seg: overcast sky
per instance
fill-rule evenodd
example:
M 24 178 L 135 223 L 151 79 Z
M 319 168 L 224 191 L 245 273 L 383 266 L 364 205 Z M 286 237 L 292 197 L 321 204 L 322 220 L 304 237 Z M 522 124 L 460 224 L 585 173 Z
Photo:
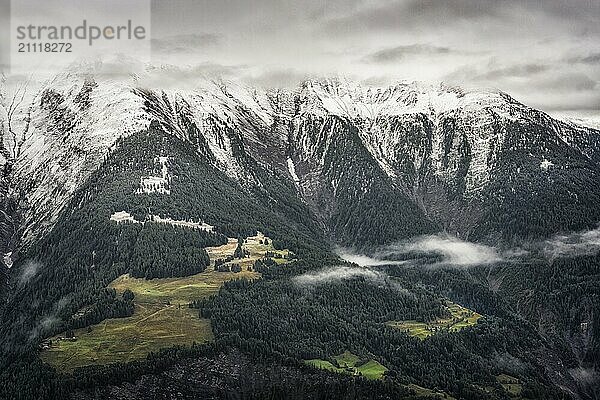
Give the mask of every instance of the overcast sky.
M 202 72 L 241 78 L 264 86 L 292 86 L 307 76 L 340 75 L 358 79 L 372 85 L 383 85 L 399 80 L 443 81 L 462 85 L 499 88 L 528 104 L 553 112 L 573 111 L 586 114 L 600 114 L 600 0 L 539 0 L 535 1 L 499 0 L 295 0 L 186 0 L 164 1 L 154 0 L 152 10 L 153 55 L 156 61 L 188 65 Z
M 374 86 L 382 86 L 402 80 L 451 83 L 459 85 L 501 89 L 523 102 L 551 113 L 600 117 L 600 0 L 261 0 L 84 0 L 13 0 L 13 16 L 18 3 L 28 23 L 42 16 L 56 25 L 61 19 L 76 25 L 83 15 L 97 24 L 118 23 L 131 17 L 146 27 L 149 18 L 153 64 L 169 64 L 184 68 L 184 74 L 175 72 L 167 79 L 181 85 L 201 74 L 214 75 L 269 87 L 292 87 L 307 77 L 344 76 Z M 50 7 L 59 17 L 50 18 L 40 5 L 60 2 L 61 7 Z M 126 54 L 136 59 L 133 49 Z M 104 9 L 101 19 L 98 8 Z

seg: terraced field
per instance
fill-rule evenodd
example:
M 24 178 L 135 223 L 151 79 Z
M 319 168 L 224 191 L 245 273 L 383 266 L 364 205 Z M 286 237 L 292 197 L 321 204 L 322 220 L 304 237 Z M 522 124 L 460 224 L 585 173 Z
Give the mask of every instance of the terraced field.
M 225 281 L 239 278 L 256 279 L 260 274 L 247 268 L 263 257 L 268 253 L 279 256 L 273 259 L 280 263 L 287 262 L 288 250 L 276 251 L 269 240 L 265 245 L 265 237 L 261 234 L 247 239 L 244 248 L 247 252 L 246 258 L 230 260 L 226 264 L 238 264 L 242 266 L 241 272 L 219 272 L 214 269 L 214 260 L 232 257 L 237 246 L 237 239 L 230 239 L 226 245 L 206 249 L 211 259 L 211 265 L 202 273 L 186 277 L 147 280 L 126 275 L 121 276 L 110 284 L 119 294 L 128 289 L 134 293 L 135 312 L 131 317 L 110 319 L 93 326 L 76 330 L 73 338 L 66 338 L 64 333 L 56 336 L 47 341 L 48 348 L 40 353 L 42 360 L 53 365 L 62 370 L 69 371 L 81 366 L 98 365 L 115 362 L 124 362 L 145 358 L 148 353 L 176 345 L 189 345 L 214 340 L 209 319 L 199 319 L 197 310 L 188 307 L 190 302 L 216 294 Z
M 421 322 L 412 320 L 402 321 L 389 321 L 387 325 L 405 332 L 410 336 L 416 337 L 423 340 L 441 331 L 457 332 L 467 327 L 475 325 L 482 316 L 475 312 L 450 301 L 446 301 L 446 308 L 450 314 L 449 318 L 438 319 L 430 322 Z

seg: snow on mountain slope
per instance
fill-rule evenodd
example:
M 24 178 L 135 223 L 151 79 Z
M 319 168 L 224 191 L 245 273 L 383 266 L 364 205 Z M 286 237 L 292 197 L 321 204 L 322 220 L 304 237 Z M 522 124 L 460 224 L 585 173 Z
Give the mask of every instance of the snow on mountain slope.
M 450 117 L 459 120 L 460 128 L 471 151 L 471 158 L 467 175 L 468 191 L 472 191 L 484 185 L 488 181 L 491 146 L 504 138 L 494 137 L 493 128 L 498 118 L 514 120 L 520 113 L 507 105 L 508 97 L 500 92 L 486 91 L 466 91 L 441 85 L 436 86 L 416 83 L 403 83 L 384 89 L 363 88 L 356 84 L 343 80 L 325 80 L 305 83 L 301 94 L 303 101 L 300 112 L 316 115 L 334 115 L 350 119 L 359 126 L 359 135 L 365 146 L 385 172 L 394 179 L 406 172 L 416 175 L 420 169 L 431 166 L 442 179 L 451 177 L 461 165 L 459 158 L 448 160 L 449 156 L 460 157 L 461 138 L 448 136 L 448 127 L 446 122 Z
M 592 113 L 580 115 L 567 112 L 556 112 L 552 113 L 552 117 L 556 119 L 582 127 L 600 130 L 600 115 L 596 115 Z
M 442 113 L 458 109 L 467 110 L 471 109 L 476 110 L 485 107 L 497 107 L 502 108 L 506 102 L 503 94 L 499 91 L 483 90 L 467 90 L 442 84 L 436 85 L 417 82 L 404 82 L 385 88 L 363 87 L 359 84 L 345 79 L 325 79 L 304 82 L 301 92 L 308 100 L 302 110 L 314 114 L 318 110 L 324 113 L 352 118 L 374 119 L 380 116 L 394 116 L 408 114 L 427 114 L 434 117 Z
M 495 90 L 467 90 L 442 84 L 433 85 L 414 82 L 397 84 L 388 88 L 365 88 L 347 80 L 334 79 L 305 82 L 299 92 L 300 104 L 300 114 L 319 116 L 333 115 L 350 120 L 359 128 L 358 133 L 364 145 L 385 172 L 394 180 L 404 180 L 403 185 L 413 186 L 416 176 L 431 172 L 444 182 L 451 182 L 460 179 L 465 181 L 464 195 L 475 196 L 489 181 L 491 172 L 501 151 L 512 151 L 527 143 L 531 144 L 537 141 L 543 151 L 547 146 L 543 143 L 561 141 L 590 157 L 598 156 L 600 152 L 598 135 L 585 128 L 555 120 L 546 114 L 528 107 L 518 102 L 505 93 Z M 516 126 L 523 127 L 543 126 L 549 130 L 545 138 L 519 137 L 517 142 L 512 135 Z M 326 140 L 320 142 L 330 145 Z
M 51 225 L 70 196 L 89 176 L 99 165 L 119 137 L 147 128 L 151 120 L 142 111 L 142 101 L 127 88 L 110 80 L 97 80 L 93 77 L 67 71 L 46 84 L 36 96 L 32 110 L 28 135 L 14 169 L 15 187 L 24 193 L 23 204 L 23 237 L 27 240 L 38 230 Z
M 208 79 L 199 79 L 196 85 L 188 90 L 154 90 L 139 87 L 140 74 L 151 74 L 152 70 L 140 72 L 130 77 L 112 76 L 100 73 L 101 65 L 78 65 L 48 81 L 33 95 L 29 130 L 13 172 L 14 187 L 22 194 L 23 221 L 22 236 L 28 241 L 51 226 L 71 195 L 98 167 L 119 138 L 146 129 L 153 120 L 158 121 L 165 130 L 196 145 L 198 152 L 209 159 L 215 166 L 234 178 L 252 184 L 259 183 L 244 164 L 244 159 L 249 151 L 263 164 L 270 164 L 277 159 L 281 169 L 285 167 L 286 132 L 282 129 L 285 125 L 273 128 L 274 120 L 280 114 L 274 110 L 272 100 L 266 93 L 231 82 L 224 82 Z
M 336 148 L 340 130 L 355 129 L 358 140 L 385 174 L 404 192 L 415 196 L 425 179 L 434 178 L 465 197 L 477 196 L 488 184 L 497 161 L 506 152 L 539 148 L 538 163 L 552 159 L 548 149 L 556 145 L 567 146 L 591 159 L 600 157 L 597 131 L 553 119 L 516 101 L 503 92 L 486 90 L 466 90 L 454 87 L 416 83 L 402 83 L 386 88 L 370 88 L 345 80 L 308 80 L 295 90 L 262 91 L 236 83 L 200 78 L 192 87 L 160 90 L 142 87 L 140 75 L 152 73 L 152 68 L 125 78 L 95 73 L 94 68 L 74 67 L 45 84 L 34 99 L 29 133 L 13 172 L 13 187 L 21 193 L 23 237 L 28 240 L 49 228 L 70 196 L 99 166 L 118 138 L 146 129 L 152 121 L 158 121 L 164 130 L 189 142 L 217 168 L 246 185 L 261 186 L 260 179 L 255 174 L 253 162 L 288 176 L 291 181 L 311 192 L 319 169 L 306 169 L 306 161 L 314 160 L 323 167 L 328 149 Z M 543 132 L 532 127 L 544 127 Z

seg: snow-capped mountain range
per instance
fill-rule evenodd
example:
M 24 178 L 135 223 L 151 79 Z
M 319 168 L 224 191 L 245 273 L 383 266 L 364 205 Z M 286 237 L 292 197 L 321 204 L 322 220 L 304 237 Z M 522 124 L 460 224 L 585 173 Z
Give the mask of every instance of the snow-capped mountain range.
M 95 74 L 93 69 L 77 68 L 62 72 L 36 90 L 13 118 L 13 125 L 23 130 L 23 140 L 18 157 L 5 159 L 6 196 L 18 203 L 17 229 L 20 240 L 5 243 L 4 248 L 28 243 L 50 229 L 70 197 L 102 163 L 119 138 L 147 129 L 152 121 L 157 121 L 164 130 L 186 141 L 227 175 L 247 185 L 261 186 L 245 159 L 249 157 L 264 167 L 283 174 L 296 185 L 299 196 L 327 220 L 334 212 L 335 203 L 324 200 L 350 196 L 357 201 L 376 188 L 380 181 L 415 205 L 421 214 L 443 228 L 465 235 L 471 234 L 483 217 L 491 199 L 501 202 L 512 192 L 523 190 L 522 183 L 542 182 L 551 186 L 572 178 L 573 171 L 583 171 L 583 183 L 597 179 L 600 169 L 600 131 L 571 122 L 558 120 L 518 102 L 505 93 L 491 90 L 465 90 L 440 84 L 402 83 L 386 88 L 370 88 L 342 79 L 307 80 L 293 90 L 262 90 L 231 82 L 203 78 L 187 90 L 173 89 L 157 90 L 142 86 L 139 74 L 126 79 Z M 586 202 L 580 186 L 568 189 L 572 201 Z M 4 103 L 3 127 L 9 122 Z M 465 218 L 455 215 L 457 210 L 471 214 Z M 351 170 L 353 187 L 345 183 Z M 532 193 L 542 190 L 537 184 L 529 189 Z M 11 146 L 10 138 L 4 138 L 5 149 Z M 355 171 L 356 163 L 364 166 Z M 598 193 L 587 187 L 595 197 Z

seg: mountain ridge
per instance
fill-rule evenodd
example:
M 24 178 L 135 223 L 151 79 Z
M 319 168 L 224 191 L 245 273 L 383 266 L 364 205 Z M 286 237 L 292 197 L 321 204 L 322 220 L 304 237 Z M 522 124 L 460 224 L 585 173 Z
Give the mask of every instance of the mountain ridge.
M 190 142 L 229 176 L 241 181 L 257 183 L 243 164 L 244 155 L 248 154 L 256 161 L 286 174 L 290 180 L 297 180 L 289 171 L 290 160 L 300 178 L 296 184 L 307 202 L 313 190 L 303 171 L 311 164 L 309 177 L 323 170 L 326 150 L 332 143 L 332 128 L 325 133 L 322 126 L 309 137 L 301 132 L 304 118 L 346 121 L 357 127 L 357 138 L 396 188 L 415 203 L 426 214 L 435 213 L 424 194 L 437 184 L 450 189 L 446 197 L 476 198 L 490 182 L 490 172 L 499 157 L 498 148 L 519 145 L 535 138 L 524 136 L 513 139 L 506 137 L 510 126 L 541 125 L 545 130 L 538 154 L 539 164 L 560 168 L 542 153 L 548 153 L 547 142 L 559 143 L 562 152 L 574 150 L 580 158 L 596 164 L 600 157 L 600 135 L 597 131 L 556 120 L 546 114 L 523 105 L 501 91 L 464 90 L 456 87 L 405 82 L 382 89 L 367 88 L 344 79 L 306 80 L 295 90 L 260 90 L 235 83 L 204 79 L 192 90 L 153 91 L 136 86 L 137 76 L 130 83 L 94 77 L 93 72 L 74 70 L 58 75 L 33 98 L 29 135 L 8 179 L 23 193 L 17 195 L 24 210 L 21 236 L 27 244 L 41 232 L 47 231 L 70 196 L 109 152 L 117 139 L 147 128 L 152 120 L 158 121 L 165 130 Z M 319 186 L 328 190 L 336 183 L 330 179 Z
M 417 359 L 405 360 L 405 354 L 443 353 L 450 345 L 456 351 L 445 356 L 443 365 L 431 357 L 429 366 L 442 371 L 474 371 L 483 368 L 486 382 L 496 379 L 494 351 L 511 351 L 531 364 L 529 377 L 544 390 L 545 385 L 562 386 L 576 398 L 577 385 L 569 367 L 595 368 L 597 318 L 588 306 L 597 296 L 593 258 L 499 260 L 493 265 L 471 265 L 469 269 L 398 265 L 367 272 L 374 280 L 359 277 L 320 285 L 318 293 L 293 286 L 295 275 L 334 267 L 343 262 L 330 251 L 336 244 L 367 251 L 398 241 L 440 233 L 501 248 L 573 230 L 595 227 L 600 218 L 600 169 L 598 159 L 598 132 L 556 120 L 501 93 L 485 95 L 440 87 L 432 94 L 413 83 L 378 92 L 339 81 L 308 81 L 295 91 L 265 91 L 217 81 L 203 81 L 200 86 L 186 91 L 143 88 L 134 77 L 128 83 L 87 73 L 74 73 L 41 89 L 26 108 L 25 141 L 18 144 L 18 157 L 6 158 L 3 185 L 2 251 L 11 254 L 0 272 L 8 276 L 0 330 L 8 345 L 1 350 L 18 362 L 22 350 L 37 360 L 38 342 L 75 326 L 79 328 L 124 315 L 123 300 L 106 286 L 119 276 L 131 272 L 146 278 L 194 274 L 183 254 L 200 256 L 199 269 L 206 268 L 205 245 L 264 232 L 277 248 L 289 248 L 298 259 L 286 267 L 260 265 L 261 280 L 233 282 L 201 309 L 213 319 L 223 343 L 273 349 L 273 319 L 302 314 L 307 322 L 275 324 L 288 327 L 287 337 L 277 337 L 283 351 L 298 358 L 326 357 L 343 350 L 344 337 L 374 353 L 384 350 L 385 358 L 399 369 L 423 369 Z M 382 323 L 387 306 L 402 301 L 403 284 L 421 293 L 420 309 L 426 310 L 438 294 L 490 315 L 488 321 L 461 335 L 442 334 L 422 345 L 399 331 L 389 332 Z M 215 236 L 164 224 L 117 223 L 114 215 L 128 216 L 134 221 L 193 221 L 212 230 Z M 415 380 L 430 387 L 441 385 L 454 394 L 478 390 L 468 378 L 463 388 L 436 375 Z M 305 323 L 315 327 L 314 339 L 328 326 L 330 338 L 318 348 L 309 343 Z M 556 265 L 563 265 L 565 290 L 554 290 Z M 324 312 L 312 303 L 313 294 L 336 309 Z M 590 282 L 581 302 L 580 290 L 569 285 L 586 280 Z M 487 359 L 476 350 L 482 341 L 491 347 Z M 406 303 L 408 314 L 394 319 L 415 319 L 414 306 Z M 82 310 L 92 310 L 84 321 L 72 318 Z M 382 285 L 383 270 L 390 274 L 392 285 Z M 574 342 L 578 348 L 562 354 L 559 349 Z M 581 331 L 582 322 L 592 327 L 589 334 Z M 288 342 L 302 344 L 290 353 Z M 550 329 L 533 325 L 551 321 Z M 550 304 L 541 296 L 552 291 Z M 365 325 L 353 322 L 362 314 Z M 382 336 L 371 342 L 372 332 Z M 538 374 L 538 365 L 548 370 Z

